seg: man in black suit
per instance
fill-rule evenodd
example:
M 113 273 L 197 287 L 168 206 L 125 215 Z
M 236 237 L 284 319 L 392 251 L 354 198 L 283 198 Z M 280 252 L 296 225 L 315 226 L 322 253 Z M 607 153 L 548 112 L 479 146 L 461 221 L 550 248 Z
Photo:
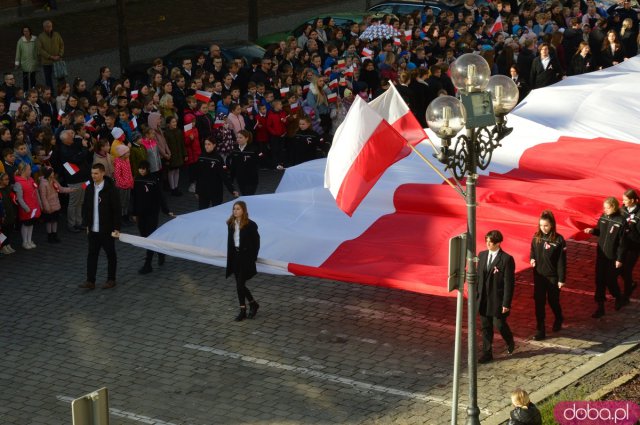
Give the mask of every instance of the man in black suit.
M 563 76 L 563 70 L 555 54 L 551 54 L 549 43 L 541 43 L 538 48 L 539 56 L 534 59 L 532 63 L 530 78 L 530 85 L 532 89 L 535 89 L 549 86 L 561 80 Z
M 507 345 L 507 350 L 509 354 L 513 353 L 515 346 L 513 335 L 507 323 L 507 318 L 510 312 L 515 282 L 515 262 L 513 257 L 502 250 L 500 246 L 504 238 L 499 230 L 492 230 L 486 234 L 485 239 L 488 250 L 480 252 L 478 268 L 478 309 L 480 314 L 483 340 L 482 353 L 478 363 L 487 363 L 493 360 L 492 349 L 494 326 L 501 334 Z
M 87 226 L 89 249 L 87 263 L 87 281 L 79 287 L 90 290 L 95 288 L 97 265 L 99 252 L 101 248 L 105 251 L 108 261 L 107 281 L 101 288 L 108 289 L 115 287 L 116 267 L 117 261 L 114 238 L 118 238 L 121 226 L 121 214 L 120 199 L 114 183 L 109 177 L 105 178 L 105 169 L 102 164 L 97 163 L 92 166 L 91 173 L 92 183 L 86 189 L 82 211 L 83 224 Z

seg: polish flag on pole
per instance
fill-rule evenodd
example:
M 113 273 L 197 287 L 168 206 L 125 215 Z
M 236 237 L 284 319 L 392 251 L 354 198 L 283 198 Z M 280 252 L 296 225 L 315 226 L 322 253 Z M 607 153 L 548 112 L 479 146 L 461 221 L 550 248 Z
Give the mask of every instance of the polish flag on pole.
M 212 93 L 205 91 L 201 90 L 197 90 L 195 94 L 195 97 L 197 101 L 203 102 L 205 103 L 210 101 L 211 99 Z
M 281 97 L 285 97 L 288 92 L 289 94 L 290 88 L 288 87 L 283 87 L 281 88 L 280 89 L 280 95 Z
M 353 77 L 354 75 L 354 68 L 352 67 L 350 67 L 344 72 L 344 76 L 347 77 Z
M 59 121 L 64 117 L 65 113 L 61 108 L 58 112 L 57 120 Z
M 134 116 L 128 123 L 131 130 L 134 131 L 138 126 L 137 120 Z
M 330 76 L 332 72 L 332 68 L 330 67 L 329 67 L 324 70 L 324 75 L 329 76 Z
M 131 91 L 131 100 L 133 100 L 137 99 L 139 95 L 139 91 L 138 90 L 135 90 Z
M 82 184 L 82 188 L 85 189 L 91 184 L 91 180 L 88 180 L 83 183 Z
M 410 30 L 405 30 L 404 33 L 406 42 L 407 41 L 411 41 L 412 39 L 412 31 Z
M 124 131 L 120 128 L 118 127 L 114 127 L 111 132 L 111 135 L 115 138 L 113 139 L 118 140 L 122 142 L 125 140 L 125 135 Z
M 298 111 L 299 107 L 299 103 L 297 102 L 295 102 L 290 105 L 290 110 L 292 114 Z
M 95 131 L 95 125 L 96 121 L 95 120 L 92 116 L 88 116 L 85 121 L 84 126 L 86 128 L 90 131 Z
M 338 97 L 336 93 L 329 93 L 331 94 L 327 95 L 327 101 L 330 103 L 336 103 L 338 99 Z
M 358 206 L 388 167 L 392 165 L 405 146 L 407 142 L 385 119 L 362 99 L 357 95 L 345 119 L 336 132 L 326 162 L 324 186 L 329 189 L 340 209 L 351 217 Z
M 498 32 L 502 32 L 503 30 L 503 25 L 501 17 L 501 15 L 498 15 L 498 17 L 488 32 L 489 35 L 493 35 Z
M 75 164 L 69 162 L 65 162 L 63 165 L 63 166 L 68 173 L 72 176 L 74 175 L 79 171 L 79 167 Z
M 362 56 L 369 58 L 371 58 L 372 57 L 374 52 L 371 50 L 365 47 L 362 51 Z
M 225 121 L 220 119 L 216 119 L 213 126 L 215 128 L 220 128 L 224 126 L 225 122 Z M 256 125 L 258 124 L 257 122 Z
M 336 79 L 329 81 L 328 87 L 333 90 L 335 90 L 338 86 L 338 80 Z
M 308 84 L 307 84 L 303 86 L 303 92 L 304 94 L 308 93 L 310 89 L 310 85 Z
M 399 38 L 395 38 L 393 39 L 394 45 L 399 46 L 401 46 L 401 40 Z
M 384 118 L 399 133 L 412 145 L 415 146 L 419 143 L 427 138 L 426 133 L 403 99 L 393 84 L 391 84 L 389 89 L 382 95 L 370 102 L 369 106 Z M 402 151 L 403 157 L 408 155 L 411 151 L 408 146 Z
M 186 137 L 190 136 L 193 131 L 194 125 L 193 127 L 193 123 L 187 123 L 189 124 L 185 124 L 183 130 L 184 136 Z
M 346 61 L 344 59 L 340 59 L 337 61 L 337 65 L 339 69 L 344 69 L 346 66 Z
M 339 85 L 342 86 L 346 86 L 347 84 L 347 82 L 345 78 L 344 77 L 340 77 L 339 81 Z

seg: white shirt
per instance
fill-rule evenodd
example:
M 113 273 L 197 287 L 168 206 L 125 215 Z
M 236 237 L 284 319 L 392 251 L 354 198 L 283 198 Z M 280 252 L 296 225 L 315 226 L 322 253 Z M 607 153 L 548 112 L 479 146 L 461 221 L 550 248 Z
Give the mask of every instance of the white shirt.
M 549 55 L 547 58 L 541 58 L 541 62 L 542 64 L 544 69 L 546 70 L 549 64 L 551 59 Z
M 488 253 L 488 257 L 487 266 L 490 266 L 494 259 L 495 259 L 499 252 L 499 249 L 495 251 L 489 251 Z
M 99 192 L 103 189 L 104 185 L 104 180 L 99 184 L 94 184 L 95 188 L 94 189 L 94 200 L 93 217 L 93 221 L 91 231 L 94 232 L 99 232 L 99 205 L 100 201 Z
M 239 248 L 240 242 L 239 236 L 240 230 L 239 221 L 236 220 L 234 224 L 234 244 L 236 248 Z

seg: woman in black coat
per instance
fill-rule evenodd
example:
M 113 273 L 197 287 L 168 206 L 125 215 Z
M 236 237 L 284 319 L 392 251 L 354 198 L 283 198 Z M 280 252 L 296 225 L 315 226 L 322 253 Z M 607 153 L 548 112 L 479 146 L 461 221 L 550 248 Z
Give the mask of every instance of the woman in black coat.
M 625 305 L 629 303 L 630 297 L 635 287 L 632 274 L 636 264 L 640 255 L 640 198 L 634 189 L 627 189 L 623 195 L 623 203 L 622 214 L 626 221 L 625 242 L 625 253 L 622 266 L 622 275 L 624 284 L 623 301 Z
M 593 71 L 594 69 L 593 59 L 591 54 L 589 44 L 583 40 L 580 44 L 576 52 L 571 59 L 568 69 L 567 74 L 570 76 L 575 75 L 579 75 Z
M 603 69 L 616 65 L 624 61 L 624 52 L 616 31 L 614 30 L 609 30 L 600 53 L 600 68 Z
M 249 219 L 246 203 L 242 201 L 236 201 L 233 206 L 232 213 L 226 223 L 228 228 L 227 257 L 226 276 L 227 278 L 233 274 L 236 280 L 236 286 L 240 310 L 234 321 L 241 321 L 247 318 L 253 319 L 258 311 L 259 306 L 246 286 L 246 281 L 250 279 L 257 274 L 256 263 L 260 247 L 260 237 L 257 224 Z M 246 300 L 249 300 L 249 314 L 246 310 Z
M 252 134 L 246 130 L 241 130 L 235 135 L 238 143 L 234 148 L 227 159 L 231 172 L 231 178 L 237 181 L 240 191 L 243 196 L 254 195 L 256 192 L 259 180 L 259 163 L 260 155 L 256 150 L 252 143 Z
M 540 216 L 538 229 L 533 238 L 530 251 L 530 263 L 533 268 L 534 282 L 534 294 L 537 328 L 537 332 L 533 339 L 542 340 L 546 338 L 545 325 L 545 307 L 547 298 L 555 317 L 552 331 L 560 331 L 563 321 L 562 310 L 560 304 L 560 290 L 566 282 L 566 243 L 564 239 L 556 230 L 556 223 L 553 213 L 546 209 Z
M 221 204 L 223 200 L 223 184 L 235 198 L 240 194 L 235 190 L 223 159 L 215 149 L 216 145 L 212 140 L 208 139 L 204 143 L 205 150 L 199 158 L 196 164 L 196 194 L 198 198 L 198 209 L 200 210 Z

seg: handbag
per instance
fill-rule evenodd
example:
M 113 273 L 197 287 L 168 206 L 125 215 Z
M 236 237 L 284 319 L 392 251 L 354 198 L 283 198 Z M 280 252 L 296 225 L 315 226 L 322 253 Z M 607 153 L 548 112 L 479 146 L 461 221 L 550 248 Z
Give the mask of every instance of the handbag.
M 58 60 L 53 63 L 53 74 L 54 78 L 59 79 L 65 78 L 68 74 L 66 62 L 62 60 Z

